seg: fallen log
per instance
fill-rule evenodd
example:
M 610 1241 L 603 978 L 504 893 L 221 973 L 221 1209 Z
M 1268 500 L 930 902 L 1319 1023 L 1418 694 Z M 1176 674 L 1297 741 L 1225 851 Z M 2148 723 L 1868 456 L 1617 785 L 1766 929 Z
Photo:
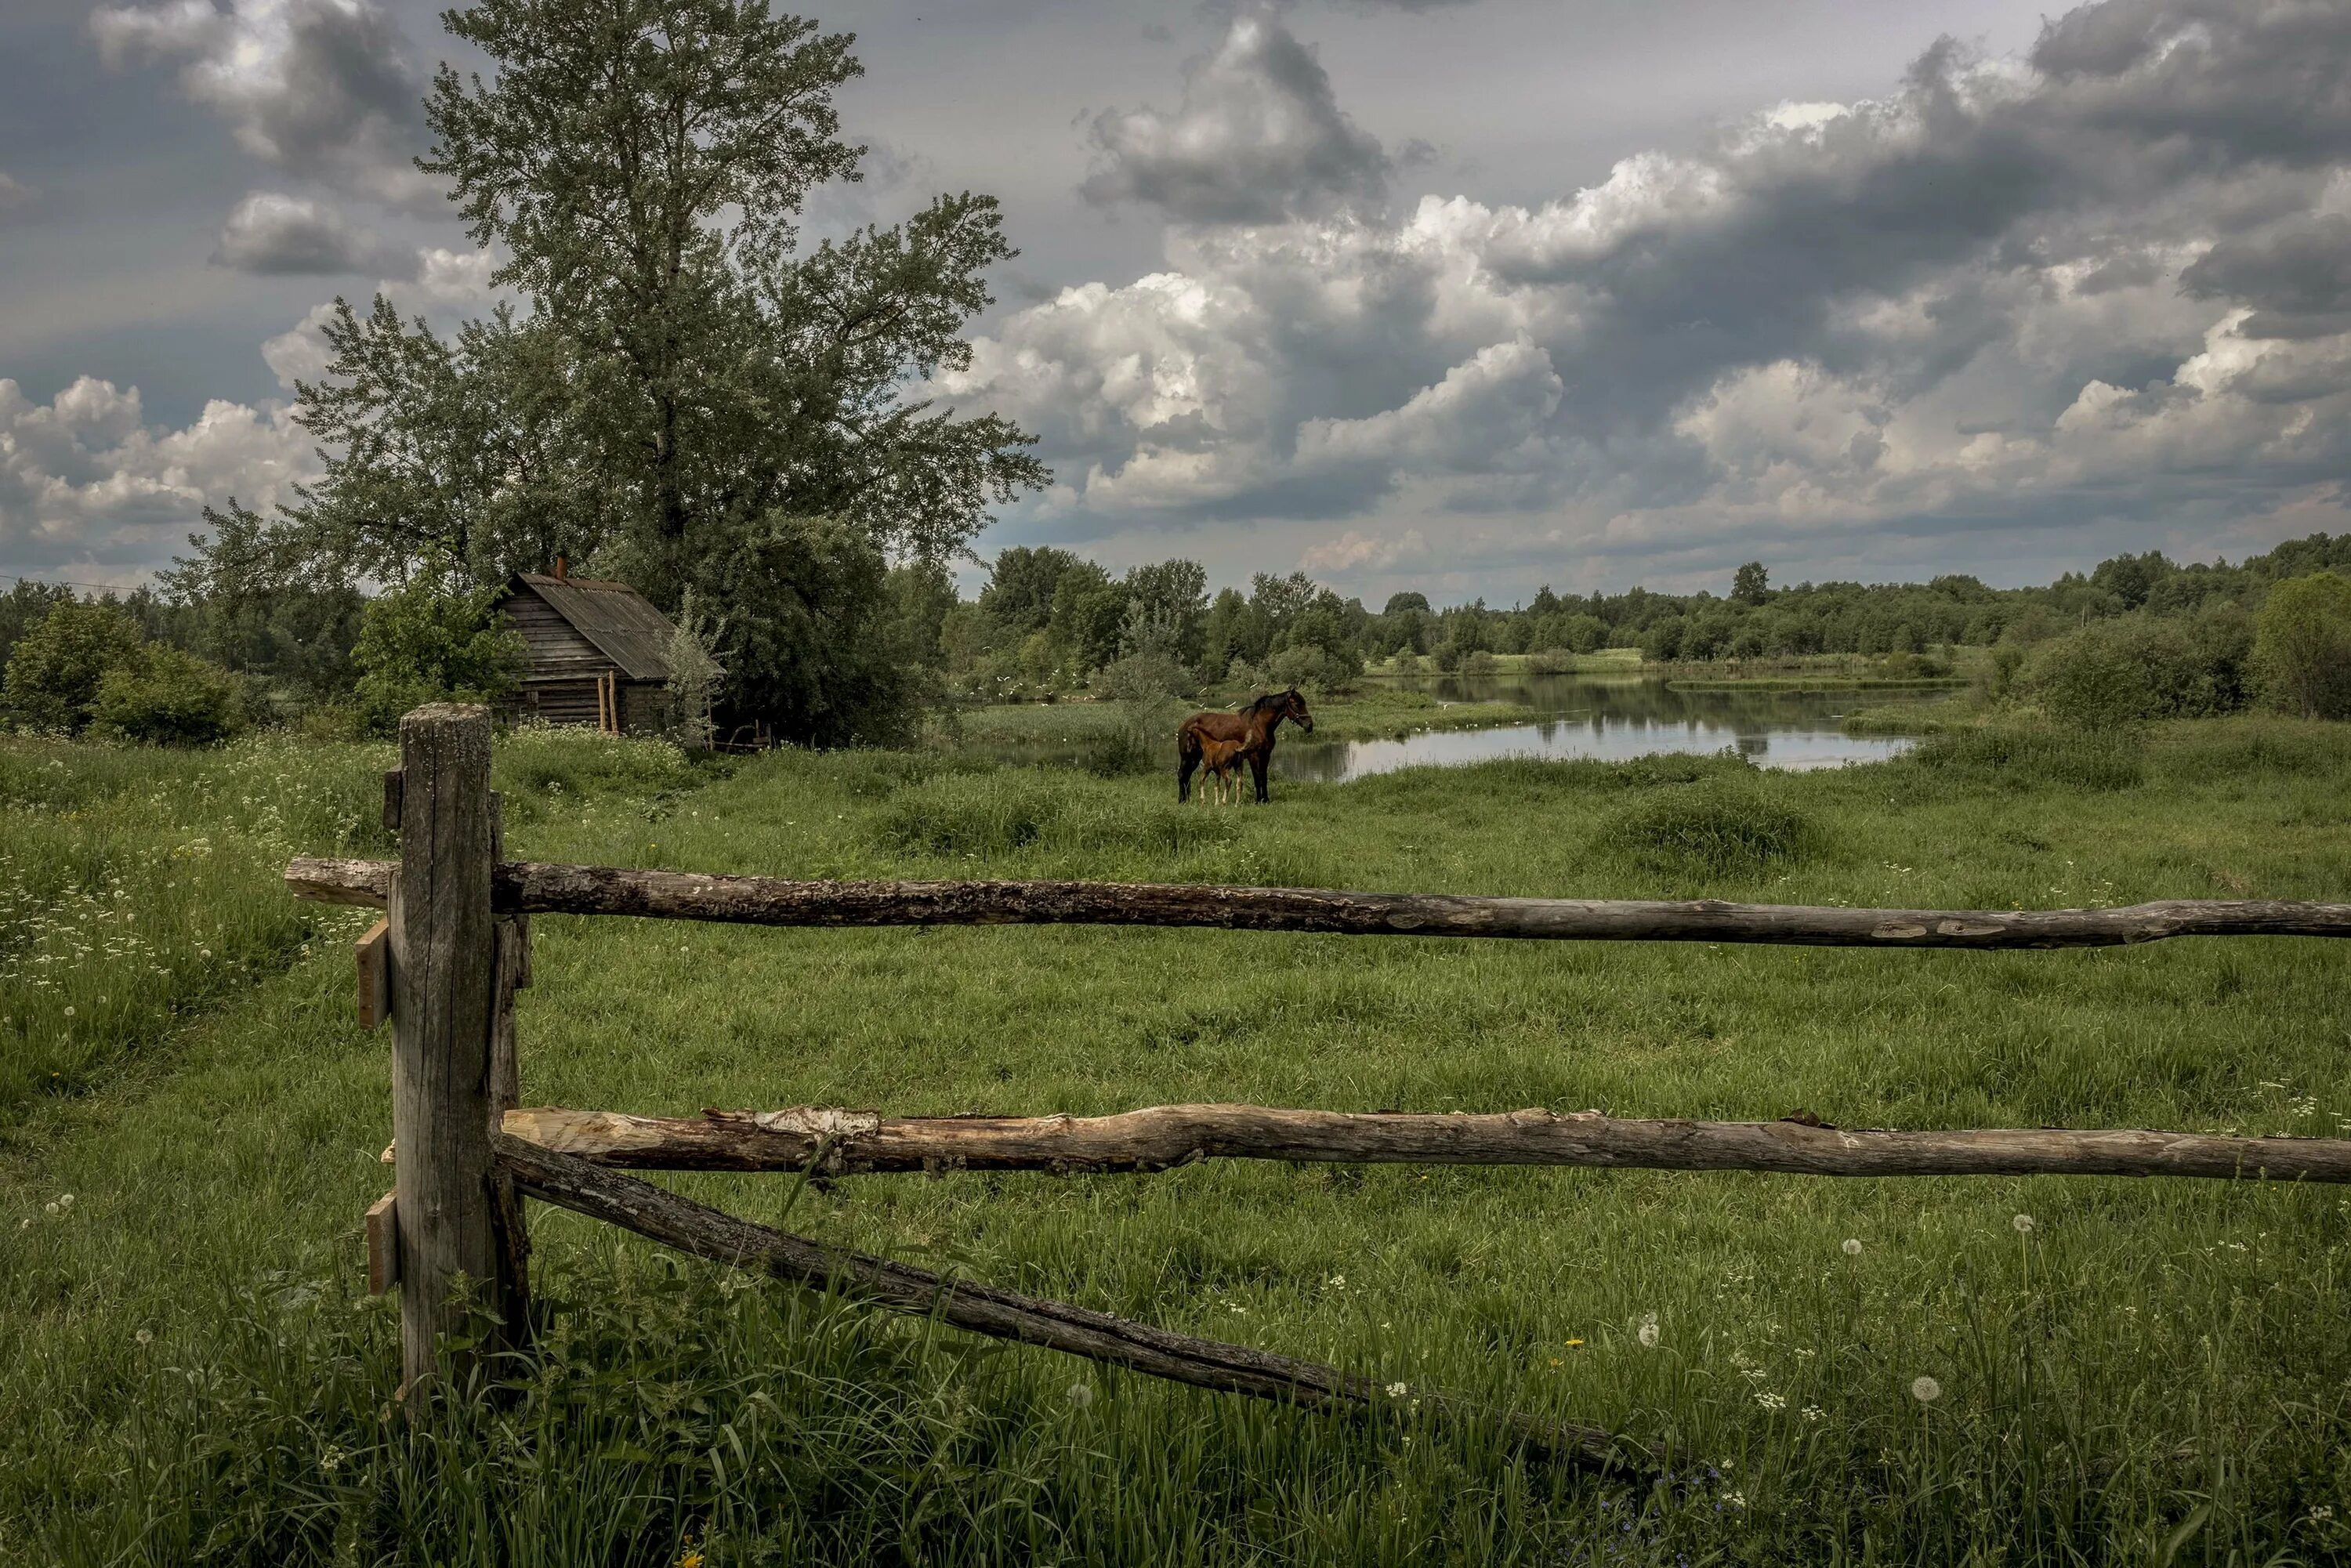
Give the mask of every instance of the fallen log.
M 1340 934 L 1537 939 L 1654 940 L 1907 947 L 2046 948 L 2130 945 L 2183 936 L 2351 936 L 2351 905 L 2273 901 L 2167 901 L 2115 908 L 2022 911 L 1928 911 L 1686 902 L 1540 899 L 1250 887 L 1054 882 L 808 881 L 508 861 L 495 867 L 492 904 L 496 912 L 629 915 L 784 926 L 854 926 L 1038 924 L 1184 926 Z M 392 862 L 302 857 L 289 862 L 284 879 L 298 898 L 377 907 L 384 904 Z
M 1552 1458 L 1595 1469 L 1624 1465 L 1628 1455 L 1611 1434 L 1597 1428 L 1551 1424 L 1516 1413 L 1498 1412 L 1450 1394 L 1377 1381 L 1325 1365 L 1222 1342 L 1196 1338 L 1069 1304 L 961 1281 L 768 1228 L 507 1134 L 494 1138 L 497 1165 L 527 1196 L 612 1224 L 705 1260 L 758 1271 L 889 1310 L 931 1317 L 959 1329 L 1062 1352 L 1176 1382 L 1350 1416 L 1403 1416 L 1419 1407 L 1444 1417 L 1503 1423 L 1513 1439 Z
M 1356 1113 L 1230 1104 L 1164 1105 L 1103 1116 L 891 1118 L 866 1112 L 804 1107 L 766 1112 L 706 1110 L 700 1117 L 656 1118 L 594 1111 L 531 1107 L 507 1112 L 502 1125 L 508 1137 L 605 1166 L 643 1169 L 806 1170 L 832 1174 L 1028 1169 L 1058 1172 L 1157 1172 L 1207 1158 L 1753 1171 L 1844 1176 L 2086 1175 L 2351 1182 L 2351 1141 L 2118 1130 L 2046 1129 L 1929 1131 L 1839 1128 L 1800 1118 L 1764 1123 L 1614 1119 L 1596 1112 L 1557 1113 L 1541 1108 L 1490 1114 Z

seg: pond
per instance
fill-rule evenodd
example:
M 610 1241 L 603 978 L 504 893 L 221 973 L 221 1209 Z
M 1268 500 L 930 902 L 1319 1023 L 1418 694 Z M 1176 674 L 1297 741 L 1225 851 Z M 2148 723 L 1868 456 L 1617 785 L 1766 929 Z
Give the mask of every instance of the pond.
M 1761 767 L 1805 769 L 1885 759 L 1902 753 L 1912 743 L 1905 738 L 1845 736 L 1840 723 L 1848 709 L 1945 698 L 1942 691 L 1675 691 L 1662 676 L 1515 675 L 1402 677 L 1395 685 L 1426 692 L 1442 702 L 1498 701 L 1528 706 L 1545 716 L 1536 722 L 1476 729 L 1419 732 L 1399 738 L 1322 743 L 1285 731 L 1272 763 L 1276 777 L 1335 783 L 1409 767 L 1457 765 L 1506 757 L 1628 758 L 1660 752 L 1712 754 L 1730 748 Z

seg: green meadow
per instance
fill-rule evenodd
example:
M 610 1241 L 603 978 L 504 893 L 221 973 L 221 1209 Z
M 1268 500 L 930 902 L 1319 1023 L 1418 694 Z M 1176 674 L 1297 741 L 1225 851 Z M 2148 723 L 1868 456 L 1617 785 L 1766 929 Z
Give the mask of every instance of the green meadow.
M 674 1177 L 679 1189 L 758 1219 L 997 1284 L 1367 1372 L 1395 1390 L 1397 1420 L 1367 1427 L 1165 1385 L 735 1275 L 555 1210 L 533 1209 L 534 1286 L 550 1316 L 540 1355 L 488 1389 L 402 1416 L 394 1318 L 364 1291 L 360 1214 L 389 1184 L 388 1038 L 355 1024 L 349 940 L 372 914 L 292 903 L 276 879 L 293 852 L 390 853 L 376 804 L 389 748 L 258 739 L 193 755 L 0 740 L 0 1562 L 40 1563 L 2316 1563 L 2351 1558 L 2351 1188 L 2107 1178 L 1843 1180 L 1720 1174 L 1201 1164 L 1156 1176 Z M 2311 1135 L 2351 1134 L 2344 948 L 2316 940 L 2185 940 L 2085 953 L 1894 953 L 1682 945 L 1491 943 L 1081 928 L 780 931 L 541 916 L 519 1024 L 526 1102 L 653 1113 L 820 1103 L 904 1113 L 1102 1112 L 1174 1101 L 1769 1119 L 1801 1110 L 1851 1126 L 2136 1126 Z M 1333 787 L 1279 782 L 1269 809 L 1178 807 L 1164 779 L 1000 763 L 981 745 L 694 763 L 666 746 L 520 731 L 497 753 L 511 852 L 530 858 L 806 876 L 1067 876 L 1478 893 L 1978 908 L 2124 904 L 2159 897 L 2351 898 L 2351 728 L 2234 718 L 2104 735 L 1987 727 L 1930 737 L 1900 761 L 1794 776 L 1694 757 L 1413 770 Z M 1514 1453 L 1493 1424 L 1422 1418 L 1416 1390 L 1617 1429 L 1652 1465 L 1589 1477 Z

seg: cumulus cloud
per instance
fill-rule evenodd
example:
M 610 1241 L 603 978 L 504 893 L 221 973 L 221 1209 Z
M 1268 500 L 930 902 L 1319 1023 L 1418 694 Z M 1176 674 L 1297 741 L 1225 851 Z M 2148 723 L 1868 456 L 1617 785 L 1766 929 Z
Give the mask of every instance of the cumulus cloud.
M 249 193 L 232 214 L 211 257 L 212 264 L 262 275 L 324 275 L 398 270 L 413 266 L 413 259 L 388 245 L 381 235 L 359 226 L 331 204 L 272 192 Z
M 499 263 L 499 254 L 488 251 L 455 251 L 441 247 L 424 247 L 407 259 L 403 272 L 380 279 L 375 288 L 405 312 L 424 314 L 445 330 L 460 316 L 487 301 L 495 292 L 490 280 Z M 331 356 L 324 331 L 336 313 L 334 301 L 318 303 L 295 326 L 265 340 L 260 354 L 287 392 L 294 392 L 297 382 L 323 381 Z
M 5 171 L 0 171 L 0 215 L 30 205 L 38 194 L 37 191 L 16 179 Z
M 1038 429 L 1062 481 L 1042 505 L 1064 538 L 1134 528 L 1140 517 L 1353 519 L 1309 552 L 1373 572 L 1405 526 L 1457 552 L 1655 550 L 1667 544 L 1740 559 L 1755 539 L 1897 527 L 1911 533 L 2123 520 L 2164 541 L 2267 512 L 2343 507 L 2351 438 L 2351 6 L 2295 0 L 2100 0 L 2049 23 L 2028 57 L 1986 58 L 1938 41 L 1881 99 L 1773 106 L 1693 152 L 1628 155 L 1597 185 L 1526 207 L 1430 196 L 1395 220 L 1340 201 L 1313 208 L 1292 193 L 1335 188 L 1282 176 L 1217 180 L 1221 97 L 1271 45 L 1245 20 L 1188 81 L 1184 111 L 1097 122 L 1114 193 L 1155 199 L 1175 216 L 1165 268 L 1123 287 L 1090 283 L 1008 317 L 942 391 L 999 407 Z M 1322 123 L 1346 125 L 1317 67 Z
M 83 376 L 46 403 L 33 402 L 14 380 L 0 379 L 0 570 L 26 575 L 126 582 L 169 560 L 200 520 L 204 507 L 235 498 L 264 508 L 292 495 L 292 486 L 314 472 L 312 443 L 279 406 L 261 409 L 214 400 L 184 429 L 158 429 L 146 423 L 137 389 L 119 390 L 112 382 Z
M 235 0 L 220 10 L 209 0 L 171 0 L 161 6 L 99 6 L 89 23 L 105 62 L 119 68 L 151 62 L 177 63 L 182 92 L 227 120 L 241 148 L 276 168 L 384 202 L 423 211 L 439 207 L 440 187 L 413 165 L 425 143 L 422 102 L 425 83 L 397 26 L 376 0 Z
M 1140 202 L 1188 224 L 1258 223 L 1374 206 L 1384 198 L 1391 164 L 1380 143 L 1339 108 L 1329 77 L 1313 52 L 1270 14 L 1246 14 L 1234 18 L 1217 50 L 1186 65 L 1180 108 L 1171 113 L 1150 108 L 1104 111 L 1090 126 L 1097 162 L 1081 192 L 1095 203 Z

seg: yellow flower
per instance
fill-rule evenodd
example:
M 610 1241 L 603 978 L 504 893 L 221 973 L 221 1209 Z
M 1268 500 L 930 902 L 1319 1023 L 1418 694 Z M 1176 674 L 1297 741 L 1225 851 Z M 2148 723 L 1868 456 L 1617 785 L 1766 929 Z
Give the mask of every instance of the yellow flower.
M 703 1553 L 696 1550 L 688 1550 L 677 1560 L 676 1568 L 703 1568 L 704 1559 Z
M 1556 1368 L 1561 1366 L 1564 1364 L 1561 1358 L 1551 1358 L 1549 1364 L 1552 1367 Z
M 1571 1338 L 1565 1341 L 1565 1344 L 1570 1348 L 1582 1347 L 1586 1342 L 1581 1338 Z

